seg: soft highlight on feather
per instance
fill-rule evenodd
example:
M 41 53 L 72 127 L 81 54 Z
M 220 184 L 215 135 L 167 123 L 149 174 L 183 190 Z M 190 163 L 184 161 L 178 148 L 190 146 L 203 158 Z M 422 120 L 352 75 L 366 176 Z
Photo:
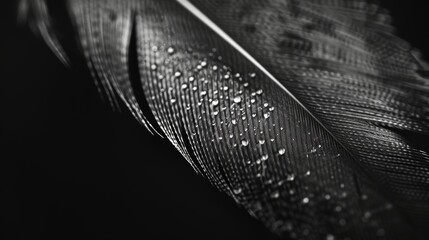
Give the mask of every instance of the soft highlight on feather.
M 192 166 L 200 174 L 263 222 L 274 232 L 287 238 L 314 239 L 419 239 L 424 233 L 429 213 L 429 157 L 426 151 L 410 143 L 398 131 L 429 135 L 428 92 L 429 80 L 419 73 L 426 71 L 421 59 L 415 57 L 407 43 L 393 35 L 388 14 L 377 6 L 363 1 L 293 1 L 250 1 L 184 1 L 196 7 L 255 60 L 262 65 L 262 69 L 199 19 L 177 2 L 165 0 L 93 1 L 68 1 L 68 9 L 89 68 L 113 103 L 117 97 L 124 101 L 137 120 L 154 132 L 156 125 Z M 48 44 L 60 58 L 65 55 L 55 36 L 43 30 L 55 20 L 43 15 L 36 23 Z M 139 73 L 139 84 L 133 84 L 130 78 L 129 51 L 136 51 Z M 47 13 L 45 0 L 28 1 L 28 8 L 37 17 Z M 141 91 L 156 121 L 151 123 L 142 111 L 135 95 Z M 283 90 L 266 72 L 283 84 Z M 136 49 L 130 48 L 130 41 L 136 41 Z

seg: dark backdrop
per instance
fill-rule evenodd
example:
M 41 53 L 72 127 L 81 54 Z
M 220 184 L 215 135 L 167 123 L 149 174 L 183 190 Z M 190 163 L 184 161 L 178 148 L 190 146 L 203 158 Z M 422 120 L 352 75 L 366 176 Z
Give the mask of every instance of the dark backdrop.
M 115 113 L 101 101 L 96 89 L 86 70 L 80 65 L 71 69 L 63 67 L 41 40 L 36 37 L 25 28 L 16 26 L 15 1 L 1 1 L 0 99 L 0 208 L 0 239 L 148 239 L 163 237 L 197 239 L 275 239 L 260 223 L 250 217 L 230 199 L 220 193 L 205 180 L 196 174 L 186 162 L 166 140 L 151 135 L 132 118 L 128 112 Z M 382 1 L 391 12 L 400 35 L 428 55 L 427 33 L 429 18 L 425 9 L 417 0 L 409 1 Z

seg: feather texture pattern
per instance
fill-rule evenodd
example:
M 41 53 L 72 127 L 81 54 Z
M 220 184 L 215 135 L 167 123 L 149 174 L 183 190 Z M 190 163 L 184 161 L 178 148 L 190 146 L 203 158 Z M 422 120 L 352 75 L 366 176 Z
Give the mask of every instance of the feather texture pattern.
M 180 0 L 126 0 L 93 1 L 76 0 L 67 2 L 67 8 L 85 59 L 100 88 L 113 105 L 120 98 L 140 123 L 150 130 L 166 137 L 178 150 L 195 170 L 220 190 L 226 193 L 279 236 L 293 239 L 420 239 L 424 237 L 429 217 L 429 157 L 427 151 L 404 137 L 403 132 L 429 136 L 429 82 L 423 73 L 428 71 L 423 61 L 413 53 L 408 44 L 394 35 L 387 12 L 375 5 L 362 0 L 345 1 L 335 0 L 271 0 L 263 1 L 241 0 L 234 1 Z M 39 32 L 62 61 L 69 62 L 48 11 L 49 7 L 44 0 L 21 2 L 30 15 L 35 19 Z M 151 113 L 145 115 L 142 104 L 147 104 Z M 131 66 L 133 61 L 137 62 L 137 71 Z

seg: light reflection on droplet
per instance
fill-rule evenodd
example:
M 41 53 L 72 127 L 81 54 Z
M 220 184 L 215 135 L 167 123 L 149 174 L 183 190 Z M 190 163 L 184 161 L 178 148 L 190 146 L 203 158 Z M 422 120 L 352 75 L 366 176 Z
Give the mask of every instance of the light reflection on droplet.
M 175 53 L 175 49 L 172 47 L 168 47 L 167 52 L 167 53 L 171 55 Z
M 268 112 L 266 113 L 264 113 L 264 118 L 267 119 L 270 117 L 270 113 Z
M 181 77 L 182 75 L 183 74 L 179 71 L 177 71 L 174 73 L 174 77 L 177 78 Z

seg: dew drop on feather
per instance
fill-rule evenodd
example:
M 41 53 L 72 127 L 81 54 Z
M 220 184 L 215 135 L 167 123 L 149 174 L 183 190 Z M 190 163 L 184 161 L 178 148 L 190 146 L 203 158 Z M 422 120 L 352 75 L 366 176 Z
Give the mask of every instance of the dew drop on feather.
M 305 204 L 309 203 L 309 199 L 310 198 L 306 197 L 302 199 L 302 203 Z
M 240 103 L 241 101 L 241 97 L 240 96 L 236 96 L 236 98 L 235 96 L 233 100 L 234 102 L 235 103 Z
M 215 100 L 212 101 L 212 105 L 215 106 L 217 106 L 219 103 L 219 101 L 215 99 Z
M 266 112 L 268 113 L 264 113 L 264 118 L 267 119 L 270 117 L 270 113 Z
M 286 180 L 289 181 L 294 181 L 295 177 L 295 175 L 293 174 L 288 174 Z
M 273 191 L 275 192 L 271 193 L 270 197 L 274 199 L 280 198 L 279 197 L 280 195 L 278 191 Z
M 181 71 L 177 71 L 174 73 L 174 77 L 177 78 L 181 77 L 182 75 Z
M 167 53 L 171 55 L 175 53 L 175 49 L 172 47 L 168 47 L 167 49 Z

